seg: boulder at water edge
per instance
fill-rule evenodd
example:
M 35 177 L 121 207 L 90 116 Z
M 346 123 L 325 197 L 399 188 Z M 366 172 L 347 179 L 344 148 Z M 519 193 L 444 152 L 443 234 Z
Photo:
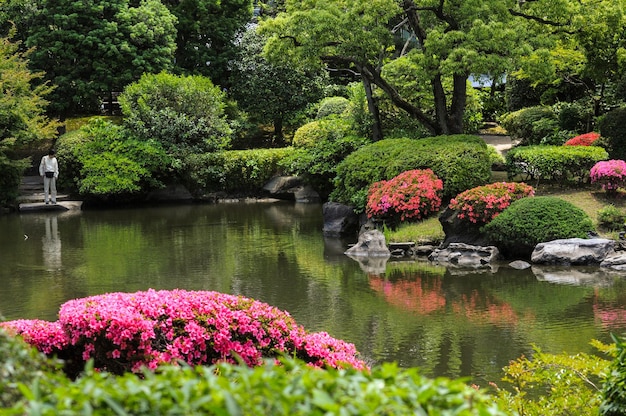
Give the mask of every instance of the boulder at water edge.
M 461 243 L 452 243 L 442 249 L 436 249 L 428 256 L 428 260 L 439 263 L 449 263 L 456 266 L 474 268 L 487 266 L 492 262 L 500 258 L 499 250 L 494 246 L 477 246 Z
M 377 230 L 369 230 L 359 235 L 358 242 L 344 253 L 351 257 L 384 257 L 389 258 L 391 254 L 386 244 L 385 237 L 381 231 Z
M 613 251 L 615 242 L 612 240 L 600 238 L 583 239 L 579 238 L 572 238 L 568 239 L 561 239 L 537 244 L 531 256 L 531 262 L 538 264 L 571 265 L 598 265 Z
M 335 202 L 328 202 L 323 205 L 323 218 L 324 222 L 323 229 L 324 236 L 341 236 L 350 235 L 354 236 L 357 234 L 359 227 L 359 216 L 354 211 L 353 207 Z

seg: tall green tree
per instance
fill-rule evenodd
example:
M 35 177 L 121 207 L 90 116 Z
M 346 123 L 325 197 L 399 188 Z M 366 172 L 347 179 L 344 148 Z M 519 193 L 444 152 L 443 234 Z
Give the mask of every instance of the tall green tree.
M 252 18 L 252 0 L 163 0 L 163 2 L 178 19 L 177 32 L 176 70 L 184 74 L 208 76 L 215 83 L 222 86 L 226 86 L 229 70 L 229 62 L 234 59 L 237 50 L 236 41 Z
M 45 71 L 47 79 L 57 86 L 50 98 L 53 104 L 50 108 L 60 114 L 93 113 L 99 110 L 100 98 L 114 91 L 121 91 L 124 86 L 138 79 L 144 73 L 155 73 L 172 67 L 175 49 L 176 19 L 159 0 L 142 0 L 137 3 L 126 0 L 89 0 L 76 2 L 71 0 L 43 0 L 26 39 L 26 45 L 36 48 L 31 57 L 31 68 Z
M 531 2 L 521 2 L 510 8 L 510 12 L 517 17 L 520 24 L 524 24 L 526 33 L 533 34 L 534 46 L 532 52 L 525 56 L 514 75 L 527 80 L 536 85 L 550 85 L 563 88 L 569 85 L 584 89 L 593 105 L 595 114 L 599 115 L 604 107 L 616 104 L 607 102 L 616 84 L 623 80 L 626 70 L 626 0 L 538 0 Z M 626 94 L 622 94 L 621 100 L 626 99 Z
M 501 76 L 510 66 L 513 58 L 525 44 L 522 34 L 512 24 L 513 16 L 501 0 L 475 1 L 445 0 L 429 0 L 417 2 L 410 0 L 373 0 L 365 2 L 358 0 L 286 0 L 286 11 L 262 23 L 262 30 L 271 36 L 266 49 L 271 59 L 290 59 L 306 65 L 320 64 L 351 69 L 360 75 L 366 91 L 376 88 L 389 97 L 392 102 L 435 134 L 463 133 L 463 120 L 467 97 L 467 81 L 470 74 Z M 410 55 L 410 72 L 403 74 L 404 80 L 415 80 L 423 91 L 427 89 L 432 105 L 426 107 L 403 95 L 398 87 L 386 77 L 383 69 L 391 60 Z M 373 116 L 377 110 L 371 96 L 368 100 Z
M 28 68 L 28 54 L 19 51 L 19 44 L 12 42 L 10 38 L 0 38 L 0 99 L 0 205 L 4 205 L 16 197 L 18 188 L 23 171 L 30 163 L 30 159 L 22 159 L 17 155 L 38 149 L 44 144 L 50 145 L 57 132 L 58 122 L 47 117 L 45 113 L 48 102 L 45 97 L 52 91 L 52 87 L 45 83 L 33 87 L 33 82 L 43 77 L 43 73 L 33 73 Z
M 316 102 L 322 97 L 322 82 L 320 74 L 313 71 L 306 71 L 290 65 L 269 62 L 262 54 L 264 43 L 264 39 L 253 30 L 249 30 L 242 38 L 239 55 L 235 62 L 232 86 L 230 90 L 241 108 L 248 112 L 254 121 L 261 123 L 273 123 L 275 141 L 283 144 L 283 124 L 299 111 L 303 110 L 309 103 Z

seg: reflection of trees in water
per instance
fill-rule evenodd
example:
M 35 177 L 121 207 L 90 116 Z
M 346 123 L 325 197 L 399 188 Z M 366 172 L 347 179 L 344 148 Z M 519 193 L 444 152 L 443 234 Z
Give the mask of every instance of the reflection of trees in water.
M 54 271 L 62 269 L 62 255 L 61 248 L 62 244 L 58 228 L 57 216 L 47 216 L 44 221 L 45 225 L 45 233 L 42 238 L 43 258 L 44 267 L 48 271 Z

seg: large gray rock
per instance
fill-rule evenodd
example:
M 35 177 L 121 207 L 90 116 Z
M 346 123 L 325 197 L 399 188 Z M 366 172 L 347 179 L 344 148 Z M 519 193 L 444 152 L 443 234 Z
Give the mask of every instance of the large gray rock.
M 391 254 L 386 244 L 384 234 L 378 230 L 369 230 L 359 235 L 358 242 L 344 253 L 351 257 L 382 257 L 387 258 L 391 256 Z
M 320 202 L 320 195 L 309 185 L 303 182 L 302 178 L 295 176 L 278 176 L 271 179 L 262 189 L 272 197 L 279 199 L 294 200 L 297 202 L 309 203 L 310 202 Z
M 457 210 L 452 210 L 449 207 L 442 211 L 438 218 L 444 232 L 445 236 L 442 246 L 447 246 L 452 243 L 461 243 L 478 246 L 489 246 L 490 244 L 487 237 L 482 233 L 480 231 L 481 225 L 474 224 L 468 221 L 459 219 Z
M 531 256 L 531 262 L 538 264 L 571 265 L 598 265 L 605 259 L 607 255 L 613 252 L 615 242 L 609 239 L 597 238 L 586 239 L 576 238 L 562 239 L 541 243 L 536 246 Z
M 477 246 L 461 243 L 451 243 L 446 248 L 434 250 L 428 257 L 428 260 L 439 263 L 448 263 L 455 266 L 472 268 L 483 267 L 487 266 L 501 257 L 499 251 L 496 246 Z
M 626 251 L 616 251 L 618 252 L 613 252 L 606 256 L 600 264 L 601 267 L 621 271 L 626 271 Z
M 353 237 L 357 235 L 359 228 L 359 216 L 354 211 L 353 207 L 335 202 L 328 202 L 323 205 L 323 218 L 324 222 L 323 227 L 323 234 L 326 236 L 343 236 L 352 235 Z

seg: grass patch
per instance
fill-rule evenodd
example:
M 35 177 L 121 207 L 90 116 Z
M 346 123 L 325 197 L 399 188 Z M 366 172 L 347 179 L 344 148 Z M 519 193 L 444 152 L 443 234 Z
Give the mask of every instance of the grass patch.
M 445 236 L 441 224 L 438 219 L 438 213 L 435 213 L 430 217 L 419 222 L 402 223 L 397 229 L 392 231 L 387 229 L 384 231 L 385 237 L 387 242 L 414 242 L 417 244 L 438 244 L 442 242 Z

